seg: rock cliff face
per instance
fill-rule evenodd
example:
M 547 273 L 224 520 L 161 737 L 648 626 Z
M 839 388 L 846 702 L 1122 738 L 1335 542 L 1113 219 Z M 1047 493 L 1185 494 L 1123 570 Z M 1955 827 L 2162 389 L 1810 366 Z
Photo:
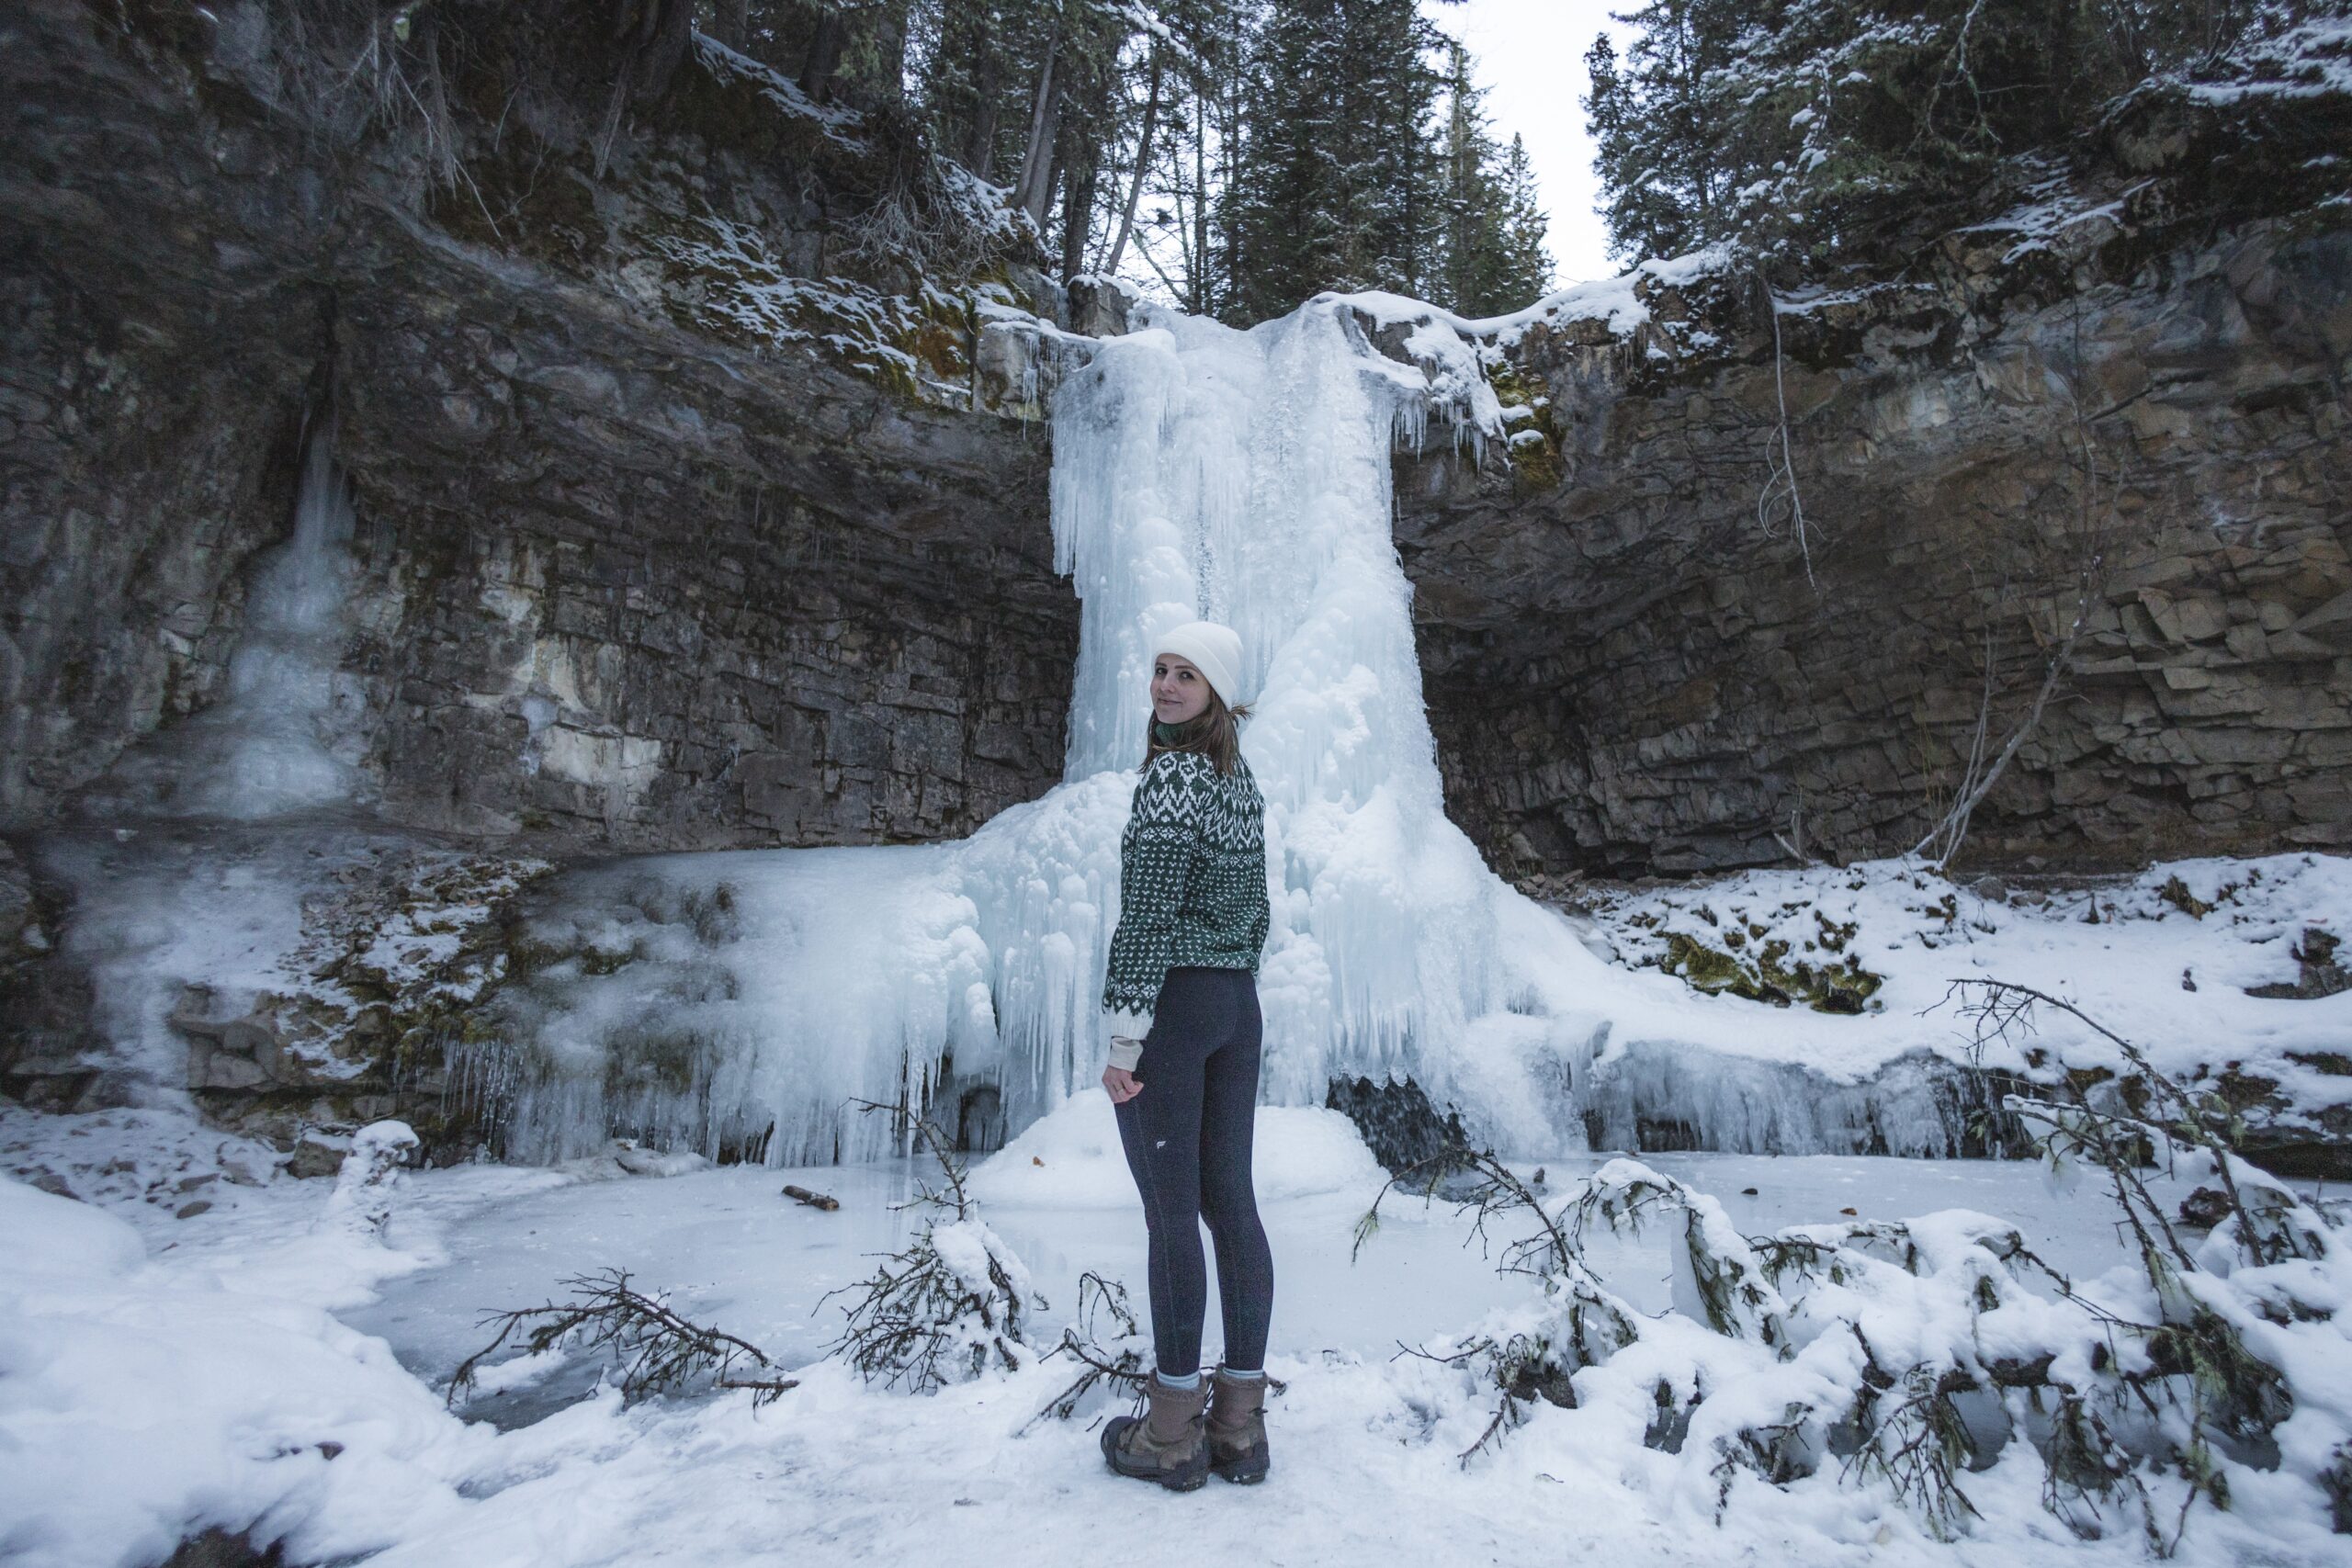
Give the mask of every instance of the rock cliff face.
M 221 698 L 256 556 L 288 532 L 305 424 L 332 410 L 357 519 L 348 634 L 334 682 L 353 714 L 362 785 L 399 824 L 616 849 L 854 842 L 957 836 L 1057 776 L 1078 614 L 1050 566 L 1043 438 L 975 402 L 976 297 L 915 289 L 845 228 L 888 137 L 708 47 L 689 54 L 662 100 L 593 135 L 613 63 L 563 55 L 558 7 L 458 7 L 444 30 L 382 38 L 428 108 L 421 127 L 348 126 L 303 78 L 300 33 L 340 14 L 322 5 L 125 7 L 35 0 L 0 19 L 0 92 L 11 107 L 0 178 L 0 444 L 7 470 L 0 619 L 0 820 L 22 828 L 119 794 L 107 776 L 130 747 L 170 747 L 174 725 Z M 555 63 L 532 75 L 503 64 L 535 27 Z M 838 288 L 795 289 L 787 274 L 849 276 Z M 982 232 L 966 262 L 994 275 Z
M 1398 541 L 1415 582 L 1423 665 L 1453 812 L 1506 871 L 1671 873 L 1784 861 L 1793 849 L 1840 859 L 1907 851 L 1963 792 L 1981 728 L 1986 766 L 2022 731 L 2013 757 L 1973 816 L 1971 863 L 2111 869 L 2163 855 L 2352 845 L 2352 228 L 2296 180 L 2340 106 L 2266 129 L 2283 171 L 2215 192 L 2223 158 L 2188 130 L 2124 145 L 2144 166 L 2117 192 L 2075 190 L 1948 242 L 1906 278 L 1770 300 L 1756 281 L 1703 262 L 1588 290 L 1502 337 L 1498 389 L 1532 412 L 1481 466 L 1436 456 L 1400 469 Z

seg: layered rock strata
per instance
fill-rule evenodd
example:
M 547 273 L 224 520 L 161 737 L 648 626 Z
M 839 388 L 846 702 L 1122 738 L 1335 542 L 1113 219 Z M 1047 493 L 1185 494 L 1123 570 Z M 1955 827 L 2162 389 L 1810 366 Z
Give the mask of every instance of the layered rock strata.
M 1905 852 L 2018 740 L 1968 826 L 1971 863 L 2112 869 L 2184 854 L 2352 847 L 2352 228 L 2313 183 L 2351 118 L 2340 96 L 2285 105 L 2256 128 L 2188 119 L 2113 129 L 2114 188 L 2062 184 L 2042 204 L 1949 237 L 1905 277 L 1787 295 L 1708 258 L 1572 293 L 1532 319 L 1487 333 L 1498 390 L 1521 415 L 1477 465 L 1447 453 L 1406 462 L 1399 475 L 1398 542 L 1413 581 L 1428 695 L 1453 812 L 1499 866 L 1520 874 L 1651 874 Z
M 481 79 L 435 77 L 459 158 L 436 176 L 431 130 L 342 139 L 295 79 L 294 7 L 232 5 L 191 16 L 38 0 L 0 21 L 0 93 L 12 107 L 0 184 L 0 437 L 6 467 L 0 649 L 0 820 L 23 828 L 109 798 L 108 769 L 221 698 L 257 555 L 288 534 L 305 425 L 333 410 L 357 519 L 348 635 L 334 681 L 358 725 L 363 789 L 398 824 L 606 849 L 837 843 L 956 837 L 1057 775 L 1078 617 L 1050 567 L 1045 442 L 982 394 L 975 297 L 917 290 L 886 261 L 860 264 L 826 181 L 854 185 L 880 150 L 853 114 L 790 101 L 785 86 L 712 50 L 687 60 L 665 100 L 597 143 L 562 73 L 503 83 L 489 39 L 402 44 L 411 72 L 487 57 Z M 1039 401 L 1034 333 L 996 334 L 989 389 L 1013 416 Z M 863 274 L 796 295 L 785 268 Z M 505 88 L 520 102 L 494 123 L 479 110 Z M 865 312 L 853 333 L 827 313 Z

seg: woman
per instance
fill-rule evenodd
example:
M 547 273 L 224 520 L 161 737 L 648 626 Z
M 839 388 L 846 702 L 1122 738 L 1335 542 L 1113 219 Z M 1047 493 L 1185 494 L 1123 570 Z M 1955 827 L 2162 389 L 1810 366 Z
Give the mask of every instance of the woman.
M 1102 1082 L 1114 1104 L 1125 1156 L 1143 1200 L 1148 1235 L 1148 1288 L 1157 1367 L 1147 1385 L 1148 1415 L 1111 1420 L 1101 1439 L 1107 1461 L 1117 1472 L 1186 1491 L 1203 1484 L 1210 1470 L 1237 1483 L 1261 1481 L 1269 1465 L 1262 1415 L 1272 1263 L 1251 1187 L 1251 1148 L 1261 1057 L 1261 1018 L 1253 978 L 1269 926 L 1262 800 L 1238 749 L 1240 639 L 1231 628 L 1204 620 L 1181 626 L 1159 638 L 1154 659 L 1150 740 L 1122 844 L 1121 915 L 1112 942 L 1102 1005 L 1113 1043 Z M 1197 1224 L 1205 1218 L 1215 1243 L 1225 1345 L 1223 1361 L 1204 1388 L 1199 1362 L 1207 1284 Z

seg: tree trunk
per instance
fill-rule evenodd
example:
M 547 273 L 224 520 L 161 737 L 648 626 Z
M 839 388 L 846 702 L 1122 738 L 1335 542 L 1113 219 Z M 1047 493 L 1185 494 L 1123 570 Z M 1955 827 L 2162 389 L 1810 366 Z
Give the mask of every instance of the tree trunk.
M 636 41 L 632 101 L 641 103 L 654 102 L 665 93 L 690 44 L 695 0 L 646 0 L 640 11 Z
M 820 8 L 798 82 L 801 90 L 813 101 L 821 104 L 828 101 L 843 47 L 846 27 L 844 17 L 837 6 L 828 5 Z
M 1058 90 L 1056 80 L 1059 37 L 1057 28 L 1049 39 L 1035 96 L 1021 174 L 1015 188 L 1015 204 L 1026 212 L 1042 231 L 1051 189 L 1048 169 L 1058 140 Z
M 1159 105 L 1162 73 L 1161 51 L 1155 40 L 1150 59 L 1149 85 L 1145 112 L 1140 125 L 1135 167 L 1120 225 L 1102 271 L 1107 276 L 1115 276 L 1131 234 L 1136 211 L 1150 158 L 1153 135 Z
M 872 30 L 872 52 L 876 61 L 876 78 L 871 88 L 876 103 L 895 104 L 903 100 L 908 27 L 906 0 L 886 0 Z
M 718 42 L 740 52 L 750 53 L 749 25 L 749 0 L 713 0 L 711 36 Z
M 1191 301 L 1186 308 L 1193 314 L 1209 315 L 1212 307 L 1209 196 L 1205 172 L 1205 122 L 1209 101 L 1205 94 L 1196 95 L 1193 117 L 1195 209 L 1193 216 L 1194 237 L 1193 258 L 1187 269 Z
M 653 101 L 664 94 L 692 39 L 694 0 L 617 0 L 612 9 L 616 67 L 594 164 L 594 178 L 603 177 L 628 105 Z
M 1001 62 L 991 41 L 982 39 L 973 71 L 978 101 L 963 163 L 971 173 L 984 182 L 991 181 L 998 120 Z
M 1061 249 L 1061 273 L 1065 281 L 1086 272 L 1085 251 L 1091 233 L 1091 219 L 1097 181 L 1096 163 L 1090 149 L 1078 147 L 1074 131 L 1070 145 L 1065 148 L 1064 229 Z

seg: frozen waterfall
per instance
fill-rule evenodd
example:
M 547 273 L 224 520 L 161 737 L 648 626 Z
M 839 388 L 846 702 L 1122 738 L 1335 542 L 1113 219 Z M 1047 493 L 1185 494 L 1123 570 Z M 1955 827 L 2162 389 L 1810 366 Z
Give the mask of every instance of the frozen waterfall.
M 233 1019 L 268 996 L 318 989 L 315 953 L 306 949 L 305 903 L 332 894 L 336 877 L 401 846 L 400 834 L 368 828 L 349 808 L 366 802 L 364 691 L 340 670 L 356 567 L 349 547 L 356 528 L 348 478 L 335 459 L 334 418 L 321 415 L 307 429 L 290 534 L 257 554 L 246 575 L 243 623 L 219 700 L 185 721 L 165 726 L 123 753 L 81 801 L 106 829 L 52 834 L 37 852 L 47 874 L 75 890 L 65 951 L 91 975 L 91 1046 L 66 1037 L 80 1065 L 96 1069 L 105 1085 L 96 1100 L 184 1106 L 197 1081 L 187 1040 L 171 1021 L 176 1011 Z M 287 1045 L 308 1067 L 334 1060 L 309 1038 Z
M 1095 1078 L 1102 1057 L 1094 1006 L 1116 907 L 1119 838 L 1144 744 L 1148 658 L 1157 631 L 1205 615 L 1239 630 L 1256 701 L 1243 744 L 1267 799 L 1272 930 L 1260 976 L 1268 1030 L 1264 1094 L 1277 1103 L 1319 1103 L 1334 1072 L 1410 1073 L 1433 1090 L 1484 1108 L 1505 1140 L 1550 1146 L 1582 1141 L 1567 1089 L 1571 1061 L 1589 1057 L 1597 1021 L 1553 1009 L 1535 974 L 1599 968 L 1562 922 L 1502 885 L 1445 814 L 1409 623 L 1410 592 L 1390 538 L 1390 463 L 1397 431 L 1419 432 L 1430 392 L 1423 372 L 1373 352 L 1345 301 L 1327 298 L 1250 331 L 1152 310 L 1131 335 L 1104 341 L 1055 398 L 1052 505 L 1056 554 L 1084 604 L 1064 784 L 951 846 L 663 857 L 573 883 L 531 935 L 537 949 L 570 954 L 510 989 L 525 1057 L 492 1065 L 513 1088 L 510 1152 L 543 1159 L 582 1151 L 616 1125 L 715 1152 L 729 1145 L 787 1161 L 880 1153 L 888 1128 L 847 1101 L 930 1102 L 953 1130 L 978 1095 L 1015 1131 Z M 706 917 L 724 883 L 728 916 Z
M 1148 662 L 1157 632 L 1204 615 L 1241 632 L 1256 709 L 1243 747 L 1267 798 L 1272 921 L 1260 984 L 1268 1022 L 1267 1092 L 1279 1101 L 1319 1100 L 1334 1071 L 1410 1070 L 1427 1085 L 1459 1080 L 1555 1041 L 1528 1005 L 1527 982 L 1512 974 L 1498 921 L 1515 894 L 1489 874 L 1468 839 L 1446 818 L 1412 635 L 1409 592 L 1391 538 L 1391 458 L 1400 418 L 1418 431 L 1430 388 L 1420 372 L 1370 351 L 1346 303 L 1326 299 L 1246 333 L 1194 318 L 1153 316 L 1145 331 L 1108 343 L 1055 403 L 1054 521 L 1057 564 L 1072 573 L 1085 607 L 1068 776 L 1133 767 L 1143 752 Z
M 225 694 L 209 707 L 126 753 L 87 799 L 94 807 L 117 815 L 194 817 L 254 822 L 305 809 L 343 807 L 362 798 L 363 694 L 338 672 L 355 565 L 349 548 L 355 526 L 348 479 L 334 457 L 334 421 L 317 418 L 307 435 L 291 535 L 259 556 L 247 584 L 243 626 L 228 667 Z

